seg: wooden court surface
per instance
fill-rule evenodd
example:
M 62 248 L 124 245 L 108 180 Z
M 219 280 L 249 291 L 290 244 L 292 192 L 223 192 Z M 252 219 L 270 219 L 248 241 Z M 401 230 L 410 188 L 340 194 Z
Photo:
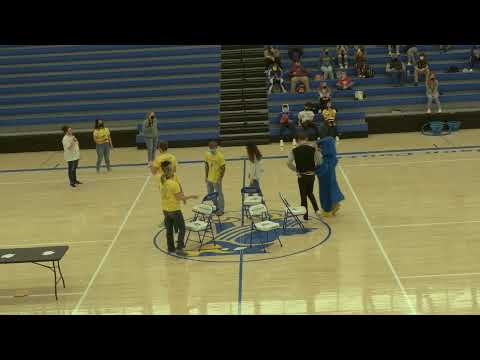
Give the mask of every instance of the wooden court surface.
M 330 238 L 321 245 L 299 254 L 261 261 L 249 261 L 266 255 L 251 255 L 242 262 L 200 262 L 169 257 L 154 247 L 153 240 L 162 221 L 159 193 L 155 179 L 149 176 L 146 166 L 134 166 L 145 161 L 145 152 L 134 149 L 116 149 L 112 155 L 112 164 L 133 165 L 115 167 L 112 173 L 97 175 L 94 169 L 79 169 L 78 178 L 85 183 L 78 189 L 69 189 L 65 170 L 47 170 L 56 167 L 64 167 L 62 152 L 0 154 L 0 248 L 65 244 L 71 247 L 61 264 L 68 288 L 60 289 L 58 303 L 53 296 L 52 275 L 46 270 L 28 264 L 0 266 L 0 314 L 191 314 L 195 315 L 256 314 L 460 314 L 480 313 L 478 293 L 480 285 L 480 192 L 480 153 L 475 149 L 468 151 L 349 157 L 341 160 L 336 176 L 347 200 L 336 218 L 327 220 L 332 230 Z M 472 146 L 479 145 L 480 130 L 464 130 L 447 137 L 428 137 L 413 133 L 407 134 L 374 135 L 367 139 L 343 140 L 337 148 L 340 153 L 369 151 Z M 298 204 L 299 198 L 295 175 L 288 170 L 283 159 L 266 160 L 262 186 L 269 209 L 283 210 L 277 192 L 282 191 L 291 203 Z M 239 216 L 241 187 L 243 180 L 243 161 L 228 161 L 224 188 L 227 212 Z M 187 194 L 205 195 L 204 168 L 201 163 L 180 164 L 178 173 Z M 285 238 L 284 249 L 275 244 L 269 250 L 269 256 L 288 254 L 303 244 L 314 243 L 320 235 L 313 233 Z M 172 149 L 179 161 L 201 161 L 205 149 Z M 266 156 L 287 156 L 289 145 L 282 152 L 277 144 L 260 147 Z M 82 150 L 81 166 L 94 166 L 96 153 Z M 245 156 L 244 148 L 224 148 L 227 159 Z M 193 201 L 184 208 L 185 217 L 190 217 Z M 16 293 L 25 290 L 29 295 L 24 297 L 14 297 Z M 220 255 L 214 259 L 234 258 Z

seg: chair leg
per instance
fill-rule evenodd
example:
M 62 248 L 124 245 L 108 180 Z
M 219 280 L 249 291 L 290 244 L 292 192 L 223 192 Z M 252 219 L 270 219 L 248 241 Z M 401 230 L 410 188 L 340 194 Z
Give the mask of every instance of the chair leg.
M 253 236 L 254 226 L 252 222 L 251 229 L 250 244 L 250 248 L 254 247 L 253 246 Z
M 190 234 L 191 236 L 191 231 L 189 231 L 186 238 L 185 243 L 185 247 L 186 249 L 189 240 Z
M 263 236 L 262 238 L 262 244 L 264 249 L 264 253 L 267 253 L 265 242 L 263 240 Z M 268 243 L 269 239 L 269 233 L 267 230 L 266 235 L 267 239 L 266 243 Z
M 283 245 L 280 239 L 280 236 L 278 232 L 278 229 L 276 229 L 275 232 L 276 235 L 281 247 L 283 247 Z
M 199 231 L 197 234 L 199 239 L 200 245 L 199 251 L 200 250 L 201 250 L 203 246 L 203 239 L 201 237 Z

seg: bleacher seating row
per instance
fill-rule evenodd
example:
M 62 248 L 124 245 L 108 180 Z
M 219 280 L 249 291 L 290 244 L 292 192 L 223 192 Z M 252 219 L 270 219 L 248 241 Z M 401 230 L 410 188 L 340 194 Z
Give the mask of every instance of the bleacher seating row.
M 45 46 L 14 46 L 2 45 L 0 51 L 0 134 L 30 134 L 40 132 L 58 132 L 60 124 L 72 124 L 76 130 L 91 131 L 96 118 L 103 118 L 110 129 L 136 129 L 142 124 L 148 112 L 155 111 L 159 119 L 159 127 L 167 140 L 206 140 L 218 137 L 220 114 L 220 45 L 188 46 L 148 45 L 67 45 Z M 137 141 L 143 141 L 140 131 Z
M 357 79 L 353 66 L 353 51 L 349 52 L 350 57 L 348 73 L 353 79 L 355 83 L 353 90 L 345 91 L 335 91 L 336 80 L 328 80 L 328 84 L 333 91 L 333 99 L 335 106 L 339 111 L 339 117 L 338 126 L 346 131 L 353 131 L 364 132 L 366 126 L 365 117 L 360 117 L 354 114 L 363 113 L 367 115 L 384 112 L 391 112 L 395 110 L 407 110 L 411 107 L 426 104 L 425 87 L 422 81 L 417 86 L 413 86 L 413 66 L 406 67 L 409 74 L 407 86 L 395 87 L 386 72 L 385 67 L 388 60 L 387 47 L 383 45 L 366 45 L 368 63 L 373 66 L 375 73 L 375 78 Z M 430 64 L 430 68 L 437 73 L 437 77 L 440 83 L 441 101 L 446 104 L 478 103 L 480 108 L 480 72 L 468 72 L 446 73 L 447 68 L 454 65 L 461 70 L 467 66 L 471 45 L 454 45 L 454 48 L 445 53 L 438 50 L 431 45 L 418 45 L 419 52 L 425 52 Z M 336 45 L 304 45 L 302 64 L 310 71 L 312 92 L 305 94 L 273 94 L 269 96 L 269 115 L 272 136 L 276 136 L 279 127 L 276 123 L 276 118 L 281 109 L 282 104 L 289 104 L 291 111 L 297 112 L 302 110 L 305 102 L 318 102 L 317 90 L 321 81 L 316 81 L 312 78 L 320 72 L 320 54 L 322 49 L 329 48 L 331 57 L 336 57 Z M 287 53 L 288 46 L 282 44 L 280 47 L 285 79 L 289 90 L 288 72 L 291 62 Z M 365 100 L 359 101 L 354 99 L 355 90 L 364 90 Z M 349 128 L 345 128 L 342 114 L 350 118 Z M 401 59 L 406 62 L 406 55 L 402 54 Z

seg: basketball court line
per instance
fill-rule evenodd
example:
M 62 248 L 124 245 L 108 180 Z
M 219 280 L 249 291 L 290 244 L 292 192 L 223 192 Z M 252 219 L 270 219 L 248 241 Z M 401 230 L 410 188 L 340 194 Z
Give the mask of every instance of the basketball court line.
M 113 241 L 111 240 L 93 240 L 95 241 L 91 241 L 69 242 L 58 242 L 48 243 L 48 242 L 33 244 L 28 244 L 6 245 L 1 245 L 2 248 L 7 248 L 28 247 L 41 247 L 56 246 L 60 245 L 63 246 L 90 244 L 105 243 Z
M 115 236 L 97 268 L 87 286 L 82 296 L 79 300 L 76 306 L 72 312 L 72 315 L 76 315 L 79 309 L 83 303 L 91 288 L 105 262 L 119 238 L 130 217 L 148 185 L 152 176 L 148 176 L 145 181 L 136 198 L 127 213 Z
M 480 152 L 480 145 L 473 145 L 471 146 L 448 147 L 407 149 L 389 150 L 380 150 L 356 152 L 338 153 L 339 159 L 346 158 L 368 157 L 370 156 L 394 154 L 404 154 L 409 155 L 421 153 L 432 153 L 452 152 L 464 150 L 475 150 Z M 53 167 L 49 168 L 12 169 L 0 170 L 0 174 L 34 172 L 63 171 L 68 169 L 65 167 Z M 143 167 L 148 164 L 141 162 L 143 163 L 131 163 L 112 165 L 111 168 L 134 167 Z M 278 156 L 265 156 L 263 160 L 288 159 L 288 155 L 280 155 Z M 204 160 L 188 160 L 186 161 L 179 161 L 178 164 L 203 164 Z M 247 159 L 246 157 L 235 158 L 225 159 L 226 162 L 243 161 Z M 93 166 L 80 166 L 78 170 L 92 169 L 96 169 L 96 166 L 92 165 Z
M 474 220 L 470 221 L 449 222 L 427 223 L 410 224 L 388 225 L 374 225 L 373 228 L 380 229 L 396 228 L 411 227 L 420 227 L 437 226 L 452 225 L 473 224 L 480 223 L 480 220 Z
M 412 165 L 417 164 L 438 163 L 447 162 L 470 161 L 480 161 L 480 157 L 476 158 L 469 158 L 447 159 L 430 160 L 420 161 L 413 161 L 397 162 L 375 163 L 352 164 L 344 164 L 343 166 L 348 168 L 355 167 L 374 167 L 391 166 Z
M 55 293 L 50 293 L 52 294 L 30 294 L 26 296 L 22 297 L 18 297 L 21 298 L 40 297 L 55 297 Z M 63 293 L 59 292 L 58 295 L 61 296 L 73 296 L 82 295 L 82 292 Z M 6 299 L 13 298 L 17 298 L 16 296 L 12 295 L 0 295 L 0 299 Z
M 382 254 L 386 261 L 388 266 L 393 274 L 396 281 L 409 307 L 412 314 L 415 315 L 417 314 L 415 307 L 411 303 L 407 293 L 403 284 L 400 279 L 383 246 L 366 213 L 354 189 L 348 177 L 340 164 L 338 167 L 342 174 L 359 208 L 361 213 L 375 240 Z
M 95 178 L 88 178 L 82 177 L 82 181 L 90 183 L 106 181 L 128 180 L 139 179 L 144 179 L 145 175 L 141 176 L 121 177 L 110 177 L 94 179 Z M 46 184 L 59 184 L 63 183 L 68 184 L 68 179 L 64 179 L 66 180 L 60 180 L 54 181 L 56 180 L 48 181 L 41 181 L 19 182 L 11 182 L 1 183 L 0 181 L 0 186 L 3 185 L 23 185 Z
M 404 279 L 423 279 L 434 278 L 453 277 L 476 276 L 480 276 L 480 273 L 476 272 L 472 273 L 461 273 L 441 274 L 424 275 L 410 276 L 402 276 L 399 278 Z

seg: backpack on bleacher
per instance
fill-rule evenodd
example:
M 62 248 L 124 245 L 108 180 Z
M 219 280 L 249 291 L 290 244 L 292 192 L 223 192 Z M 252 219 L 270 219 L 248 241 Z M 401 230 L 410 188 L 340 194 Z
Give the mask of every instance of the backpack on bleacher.
M 451 66 L 445 71 L 448 73 L 458 73 L 460 71 L 458 67 L 456 66 Z

